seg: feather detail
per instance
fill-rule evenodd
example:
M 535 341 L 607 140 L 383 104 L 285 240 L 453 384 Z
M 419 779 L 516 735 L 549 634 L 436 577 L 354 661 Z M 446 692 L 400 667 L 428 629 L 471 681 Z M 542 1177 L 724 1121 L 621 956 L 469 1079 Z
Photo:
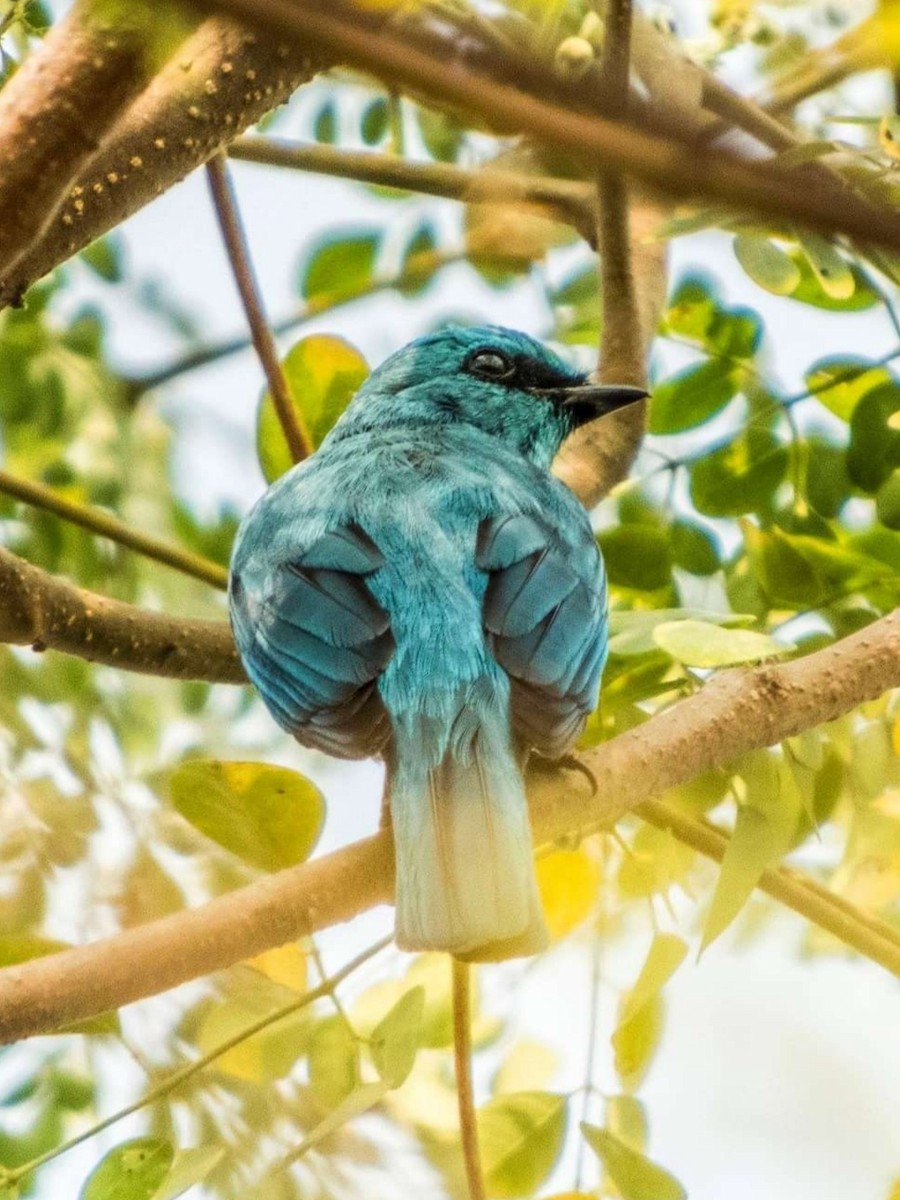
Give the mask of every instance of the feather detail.
M 396 926 L 398 947 L 408 950 L 443 950 L 470 961 L 491 961 L 536 953 L 548 944 L 535 878 L 532 844 L 522 777 L 498 721 L 488 719 L 470 738 L 450 737 L 437 763 L 427 752 L 432 732 L 427 721 L 417 730 L 408 727 L 396 747 L 397 769 L 390 782 L 390 801 L 396 863 Z

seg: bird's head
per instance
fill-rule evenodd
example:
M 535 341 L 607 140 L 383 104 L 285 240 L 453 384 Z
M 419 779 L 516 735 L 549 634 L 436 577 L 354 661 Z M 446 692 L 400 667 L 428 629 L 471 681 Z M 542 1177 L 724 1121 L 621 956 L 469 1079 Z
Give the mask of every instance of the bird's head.
M 544 344 L 520 332 L 493 326 L 451 327 L 413 341 L 384 362 L 370 375 L 340 423 L 340 435 L 391 425 L 442 424 L 467 424 L 502 440 L 539 465 L 548 467 L 566 437 L 581 425 L 644 397 L 644 390 L 624 385 L 601 385 L 590 383 L 585 375 L 575 371 Z

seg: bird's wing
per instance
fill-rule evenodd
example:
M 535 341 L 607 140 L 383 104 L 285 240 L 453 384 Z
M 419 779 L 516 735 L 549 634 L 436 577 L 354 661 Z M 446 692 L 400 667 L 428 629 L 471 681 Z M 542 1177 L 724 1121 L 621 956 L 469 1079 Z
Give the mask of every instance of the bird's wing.
M 519 512 L 495 515 L 483 522 L 478 532 L 476 564 L 488 573 L 483 612 L 484 627 L 494 656 L 510 677 L 513 729 L 520 741 L 549 757 L 559 757 L 573 744 L 596 702 L 607 648 L 605 575 L 597 547 L 586 520 L 583 529 L 568 529 L 565 539 L 558 528 L 536 515 Z
M 301 742 L 345 759 L 378 755 L 389 735 L 388 718 L 376 687 L 377 678 L 393 654 L 394 644 L 387 613 L 376 603 L 367 586 L 367 578 L 385 562 L 376 545 L 358 525 L 349 523 L 330 530 L 293 559 L 280 565 L 266 594 L 259 597 L 244 585 L 239 573 L 231 576 L 232 617 L 236 635 L 248 672 L 278 722 Z

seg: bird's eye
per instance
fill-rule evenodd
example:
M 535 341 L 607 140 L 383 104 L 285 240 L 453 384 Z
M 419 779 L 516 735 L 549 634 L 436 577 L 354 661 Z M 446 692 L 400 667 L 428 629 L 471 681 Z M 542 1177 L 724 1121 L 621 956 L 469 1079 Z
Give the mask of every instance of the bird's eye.
M 515 373 L 515 365 L 506 355 L 494 350 L 485 350 L 474 353 L 467 364 L 470 372 L 487 379 L 498 380 L 508 378 Z

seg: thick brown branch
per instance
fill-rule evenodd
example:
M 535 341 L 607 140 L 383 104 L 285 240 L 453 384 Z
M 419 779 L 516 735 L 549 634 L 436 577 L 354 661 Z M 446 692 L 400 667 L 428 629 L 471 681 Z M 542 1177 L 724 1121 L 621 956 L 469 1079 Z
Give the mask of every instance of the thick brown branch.
M 605 382 L 628 383 L 646 388 L 648 355 L 664 307 L 667 288 L 667 244 L 651 235 L 665 215 L 661 207 L 649 197 L 637 198 L 625 211 L 624 184 L 607 176 L 600 189 L 599 235 L 603 319 L 599 377 Z M 590 509 L 626 475 L 643 438 L 646 405 L 642 401 L 583 428 L 566 442 L 554 465 L 554 471 Z
M 0 1040 L 7 1041 L 49 1030 L 156 993 L 298 937 L 335 924 L 391 898 L 393 869 L 390 835 L 384 832 L 318 860 L 264 879 L 203 906 L 150 923 L 96 943 L 0 971 Z M 580 758 L 598 782 L 596 793 L 576 771 L 541 783 L 532 793 L 532 823 L 536 841 L 553 840 L 596 825 L 609 826 L 644 801 L 707 770 L 831 720 L 900 684 L 900 609 L 849 638 L 794 662 L 720 674 L 695 695 Z M 900 975 L 900 952 L 889 968 Z M 855 947 L 852 930 L 838 934 Z
M 0 306 L 11 303 L 48 271 L 121 222 L 214 155 L 237 134 L 287 98 L 315 69 L 306 48 L 271 31 L 252 32 L 227 18 L 206 19 L 126 111 L 99 152 L 79 174 L 65 202 L 45 232 L 0 285 Z M 25 207 L 41 210 L 30 193 Z M 37 184 L 29 173 L 29 187 Z
M 632 236 L 628 187 L 622 172 L 604 169 L 598 176 L 599 219 L 597 226 L 597 242 L 600 258 L 600 280 L 603 311 L 597 376 L 601 382 L 647 387 L 647 356 L 654 329 L 643 331 L 637 283 L 639 278 L 646 288 L 653 285 L 654 276 L 636 276 L 632 260 Z M 646 403 L 642 400 L 613 415 L 600 426 L 585 426 L 566 446 L 556 471 L 590 508 L 617 482 L 626 476 L 640 444 L 644 429 Z M 621 118 L 627 117 L 631 35 L 631 0 L 609 0 L 606 18 L 604 69 L 609 115 Z M 653 257 L 653 265 L 665 273 L 665 256 Z
M 80 169 L 93 158 L 111 128 L 148 81 L 155 66 L 147 44 L 147 20 L 128 21 L 108 15 L 109 6 L 98 5 L 94 0 L 79 0 L 67 16 L 53 28 L 43 43 L 34 50 L 0 93 L 0 257 L 0 290 L 8 291 L 11 270 L 49 224 Z
M 88 592 L 29 564 L 0 547 L 0 642 L 31 646 L 37 650 L 56 649 L 91 661 L 132 671 L 174 678 L 236 683 L 246 682 L 227 622 L 177 618 L 159 614 Z

